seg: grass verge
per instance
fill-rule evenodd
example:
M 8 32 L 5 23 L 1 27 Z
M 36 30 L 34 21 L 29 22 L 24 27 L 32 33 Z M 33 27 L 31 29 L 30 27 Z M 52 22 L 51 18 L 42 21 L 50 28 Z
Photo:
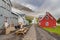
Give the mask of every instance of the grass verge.
M 56 26 L 56 28 L 43 28 L 49 32 L 54 33 L 58 35 L 60 35 L 60 26 Z

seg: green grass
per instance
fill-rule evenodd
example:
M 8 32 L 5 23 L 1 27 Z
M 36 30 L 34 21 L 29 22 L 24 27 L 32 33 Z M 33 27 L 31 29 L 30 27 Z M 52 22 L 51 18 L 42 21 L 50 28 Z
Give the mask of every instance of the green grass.
M 46 30 L 52 33 L 54 33 L 60 35 L 60 26 L 56 26 L 56 28 L 43 28 Z

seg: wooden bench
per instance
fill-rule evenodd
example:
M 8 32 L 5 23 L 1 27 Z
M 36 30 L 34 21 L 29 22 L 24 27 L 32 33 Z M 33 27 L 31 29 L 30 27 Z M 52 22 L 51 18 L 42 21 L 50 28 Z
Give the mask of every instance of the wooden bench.
M 23 35 L 29 30 L 27 29 L 29 28 L 25 27 L 21 29 L 20 29 L 15 32 L 17 34 L 15 35 L 23 34 Z

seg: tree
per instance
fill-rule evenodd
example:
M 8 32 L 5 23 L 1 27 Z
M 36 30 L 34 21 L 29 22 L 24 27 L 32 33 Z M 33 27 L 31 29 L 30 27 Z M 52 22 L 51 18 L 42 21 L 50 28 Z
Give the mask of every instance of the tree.
M 35 17 L 31 16 L 26 16 L 26 20 L 30 22 L 28 23 L 31 23 L 33 18 Z
M 57 21 L 57 23 L 59 23 L 60 25 L 60 17 Z

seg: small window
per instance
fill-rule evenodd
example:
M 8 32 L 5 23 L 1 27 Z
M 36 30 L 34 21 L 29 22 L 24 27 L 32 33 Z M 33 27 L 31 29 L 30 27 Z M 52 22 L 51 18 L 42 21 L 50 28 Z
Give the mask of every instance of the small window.
M 2 0 L 3 2 L 10 6 L 10 2 L 9 4 L 8 0 Z
M 1 0 L 5 3 L 7 2 L 5 0 Z
M 49 22 L 46 22 L 45 25 L 48 26 L 49 26 Z
M 49 18 L 50 17 L 46 16 L 45 19 L 48 20 Z
M 0 16 L 3 16 L 1 13 Z

